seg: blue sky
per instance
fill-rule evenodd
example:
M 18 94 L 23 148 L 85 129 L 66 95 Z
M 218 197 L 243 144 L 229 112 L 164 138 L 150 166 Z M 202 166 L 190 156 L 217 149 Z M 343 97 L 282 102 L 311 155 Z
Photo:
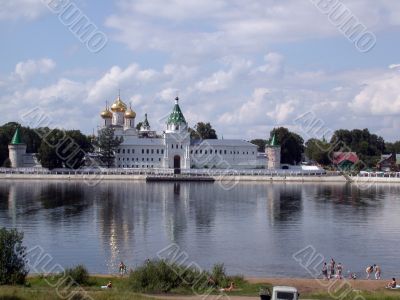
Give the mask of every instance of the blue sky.
M 163 119 L 172 109 L 174 96 L 179 92 L 182 110 L 191 126 L 200 121 L 209 121 L 224 138 L 266 138 L 272 128 L 279 126 L 289 127 L 307 139 L 311 135 L 295 121 L 303 114 L 311 112 L 323 125 L 327 132 L 340 128 L 367 128 L 389 140 L 400 140 L 399 128 L 400 102 L 399 46 L 400 4 L 392 0 L 349 0 L 340 2 L 365 28 L 376 36 L 376 46 L 366 53 L 361 53 L 316 5 L 319 0 L 129 0 L 105 1 L 31 0 L 0 0 L 0 37 L 2 41 L 0 72 L 0 97 L 4 110 L 0 122 L 21 121 L 21 115 L 38 106 L 51 118 L 54 125 L 63 128 L 78 128 L 89 134 L 100 123 L 99 114 L 107 101 L 112 103 L 121 88 L 122 99 L 132 105 L 138 116 L 137 122 L 142 120 L 147 111 L 153 129 L 164 130 Z M 59 15 L 49 9 L 48 4 L 56 1 L 76 6 L 108 39 L 106 46 L 98 53 L 91 52 L 59 19 Z

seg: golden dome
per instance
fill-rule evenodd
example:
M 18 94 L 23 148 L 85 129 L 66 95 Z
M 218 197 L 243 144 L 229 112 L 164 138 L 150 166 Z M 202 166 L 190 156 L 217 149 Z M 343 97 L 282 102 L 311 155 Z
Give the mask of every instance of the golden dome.
M 136 118 L 136 113 L 130 108 L 126 111 L 125 116 L 125 118 L 129 118 L 132 119 Z
M 117 99 L 111 107 L 111 110 L 114 112 L 125 112 L 127 109 L 127 107 L 125 103 L 121 100 L 120 96 L 119 95 Z
M 112 118 L 113 116 L 111 111 L 107 108 L 106 107 L 106 111 L 105 109 L 101 114 L 101 117 L 104 119 Z

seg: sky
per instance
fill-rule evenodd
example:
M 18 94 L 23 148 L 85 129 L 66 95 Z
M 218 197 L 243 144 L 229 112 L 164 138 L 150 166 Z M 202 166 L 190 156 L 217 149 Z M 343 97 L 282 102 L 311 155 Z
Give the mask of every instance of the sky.
M 181 107 L 190 127 L 201 121 L 210 122 L 220 137 L 241 139 L 268 138 L 270 130 L 279 126 L 286 127 L 307 138 L 328 136 L 336 129 L 368 128 L 388 141 L 400 140 L 400 57 L 400 2 L 392 0 L 230 0 L 116 0 L 112 1 L 68 0 L 0 0 L 0 100 L 2 104 L 1 124 L 11 121 L 24 123 L 24 116 L 39 108 L 55 128 L 79 129 L 87 134 L 96 130 L 101 122 L 99 113 L 120 94 L 124 102 L 131 105 L 137 114 L 136 122 L 142 121 L 146 112 L 153 130 L 164 131 L 165 116 L 171 112 L 175 97 L 179 94 Z M 352 36 L 343 25 L 350 17 L 362 31 Z M 79 31 L 79 20 L 85 21 L 91 30 L 86 35 Z M 371 44 L 364 46 L 362 38 L 370 37 Z

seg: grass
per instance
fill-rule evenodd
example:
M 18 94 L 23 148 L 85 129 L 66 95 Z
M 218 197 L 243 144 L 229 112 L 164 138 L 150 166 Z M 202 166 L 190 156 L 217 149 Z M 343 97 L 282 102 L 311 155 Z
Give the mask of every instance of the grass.
M 330 295 L 327 293 L 319 293 L 308 295 L 307 296 L 308 299 L 329 300 L 338 300 L 336 299 L 345 300 L 355 300 L 353 299 L 361 300 L 396 300 L 400 299 L 400 292 L 396 291 L 384 290 L 385 291 L 369 292 L 352 292 L 343 296 L 341 293 L 335 293 L 334 295 Z

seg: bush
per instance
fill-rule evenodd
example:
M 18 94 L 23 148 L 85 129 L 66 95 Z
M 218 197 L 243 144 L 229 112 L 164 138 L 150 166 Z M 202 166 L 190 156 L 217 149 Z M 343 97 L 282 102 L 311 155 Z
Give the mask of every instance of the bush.
M 66 281 L 65 282 L 66 285 L 89 285 L 89 274 L 86 268 L 82 265 L 79 265 L 73 268 L 69 268 L 65 270 Z
M 229 285 L 229 280 L 226 274 L 224 264 L 215 264 L 212 269 L 211 274 L 211 276 L 217 286 L 224 287 Z
M 5 227 L 0 230 L 0 247 L 1 251 L 0 260 L 0 285 L 6 285 L 25 284 L 26 278 L 28 271 L 25 260 L 26 256 L 26 247 L 22 246 L 23 238 L 23 233 L 18 231 L 14 229 L 8 231 Z
M 206 288 L 208 275 L 206 273 L 194 268 L 189 268 L 162 260 L 157 261 L 151 261 L 140 267 L 133 272 L 130 273 L 129 280 L 131 286 L 135 292 L 160 293 L 166 293 L 172 290 L 189 291 L 200 291 Z
M 144 293 L 166 293 L 172 291 L 182 293 L 201 293 L 216 288 L 227 287 L 233 281 L 236 285 L 245 283 L 243 276 L 235 276 L 231 277 L 226 275 L 224 264 L 217 264 L 212 268 L 211 272 L 206 272 L 194 267 L 188 267 L 162 260 L 150 261 L 129 274 L 129 284 L 135 292 Z

